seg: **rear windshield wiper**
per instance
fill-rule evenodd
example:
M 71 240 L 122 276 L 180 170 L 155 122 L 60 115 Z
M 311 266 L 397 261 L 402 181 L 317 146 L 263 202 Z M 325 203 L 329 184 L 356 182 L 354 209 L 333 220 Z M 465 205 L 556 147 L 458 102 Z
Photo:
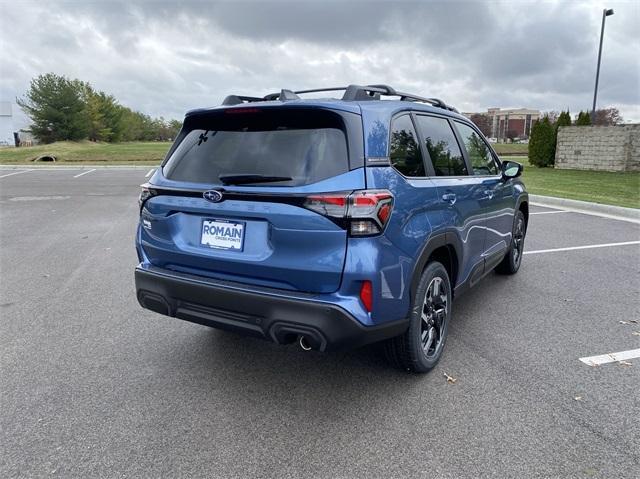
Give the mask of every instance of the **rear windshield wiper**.
M 219 175 L 219 180 L 226 185 L 235 184 L 237 185 L 242 184 L 261 183 L 274 182 L 289 181 L 293 178 L 284 176 L 271 176 L 255 174 L 238 174 L 236 175 Z

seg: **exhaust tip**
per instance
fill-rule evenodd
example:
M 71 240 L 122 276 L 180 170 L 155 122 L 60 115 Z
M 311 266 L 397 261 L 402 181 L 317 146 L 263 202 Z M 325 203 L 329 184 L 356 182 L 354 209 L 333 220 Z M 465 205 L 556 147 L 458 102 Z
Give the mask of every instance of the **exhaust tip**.
M 302 336 L 302 334 L 299 338 L 299 344 L 302 350 L 303 349 L 305 351 L 310 351 L 312 348 L 305 336 Z

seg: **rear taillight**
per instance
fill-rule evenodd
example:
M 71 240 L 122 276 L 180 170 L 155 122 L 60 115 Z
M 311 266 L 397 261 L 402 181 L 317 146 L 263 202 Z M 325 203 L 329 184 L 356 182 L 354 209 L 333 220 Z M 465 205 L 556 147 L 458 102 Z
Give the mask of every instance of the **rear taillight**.
M 311 195 L 306 198 L 304 205 L 306 208 L 326 216 L 334 218 L 342 218 L 346 217 L 349 195 L 348 193 L 335 193 L 333 194 Z
M 141 211 L 143 207 L 145 202 L 156 194 L 155 190 L 149 188 L 145 186 L 142 186 L 138 202 L 139 202 L 139 207 Z
M 389 191 L 385 190 L 365 190 L 354 192 L 350 197 L 350 202 L 348 211 L 348 215 L 351 221 L 350 230 L 351 235 L 356 236 L 365 236 L 378 234 L 383 231 L 391 215 L 393 204 L 393 197 Z
M 393 196 L 388 190 L 362 190 L 351 193 L 333 193 L 307 196 L 304 207 L 325 216 L 344 221 L 347 228 L 352 236 L 368 236 L 380 234 L 384 229 L 390 218 L 393 206 Z

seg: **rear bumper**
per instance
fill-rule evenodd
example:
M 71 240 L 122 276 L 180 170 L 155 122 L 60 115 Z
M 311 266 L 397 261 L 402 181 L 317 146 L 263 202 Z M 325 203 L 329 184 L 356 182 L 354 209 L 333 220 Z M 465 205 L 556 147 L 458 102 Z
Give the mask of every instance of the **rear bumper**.
M 395 321 L 374 326 L 364 326 L 345 310 L 333 304 L 314 300 L 312 295 L 283 296 L 263 289 L 247 289 L 234 283 L 221 282 L 152 267 L 138 267 L 135 272 L 135 280 L 138 300 L 142 307 L 169 316 L 221 329 L 229 330 L 264 338 L 284 345 L 295 340 L 302 334 L 313 348 L 321 351 L 350 349 L 402 334 L 408 326 L 408 320 Z

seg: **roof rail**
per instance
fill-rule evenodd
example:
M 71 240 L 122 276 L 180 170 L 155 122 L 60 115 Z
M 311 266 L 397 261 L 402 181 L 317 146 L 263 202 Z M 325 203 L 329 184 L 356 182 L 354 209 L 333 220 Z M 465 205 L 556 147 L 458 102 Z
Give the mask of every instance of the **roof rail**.
M 278 93 L 269 94 L 261 98 L 244 96 L 230 95 L 225 98 L 223 105 L 235 105 L 247 102 L 268 101 L 278 100 L 282 101 L 295 100 L 300 99 L 299 94 L 335 91 L 340 91 L 345 90 L 341 100 L 348 101 L 356 101 L 379 100 L 381 96 L 399 96 L 401 101 L 414 101 L 427 103 L 433 106 L 458 113 L 457 109 L 447 104 L 443 101 L 437 98 L 426 98 L 414 94 L 397 91 L 392 87 L 384 84 L 363 86 L 352 84 L 345 87 L 332 87 L 294 91 L 283 89 Z
M 443 101 L 437 98 L 427 98 L 412 94 L 397 91 L 391 87 L 387 85 L 371 85 L 368 87 L 376 87 L 384 89 L 387 91 L 386 95 L 391 96 L 400 96 L 401 101 L 416 101 L 428 103 L 433 106 L 449 110 L 458 113 L 457 109 L 447 104 Z

